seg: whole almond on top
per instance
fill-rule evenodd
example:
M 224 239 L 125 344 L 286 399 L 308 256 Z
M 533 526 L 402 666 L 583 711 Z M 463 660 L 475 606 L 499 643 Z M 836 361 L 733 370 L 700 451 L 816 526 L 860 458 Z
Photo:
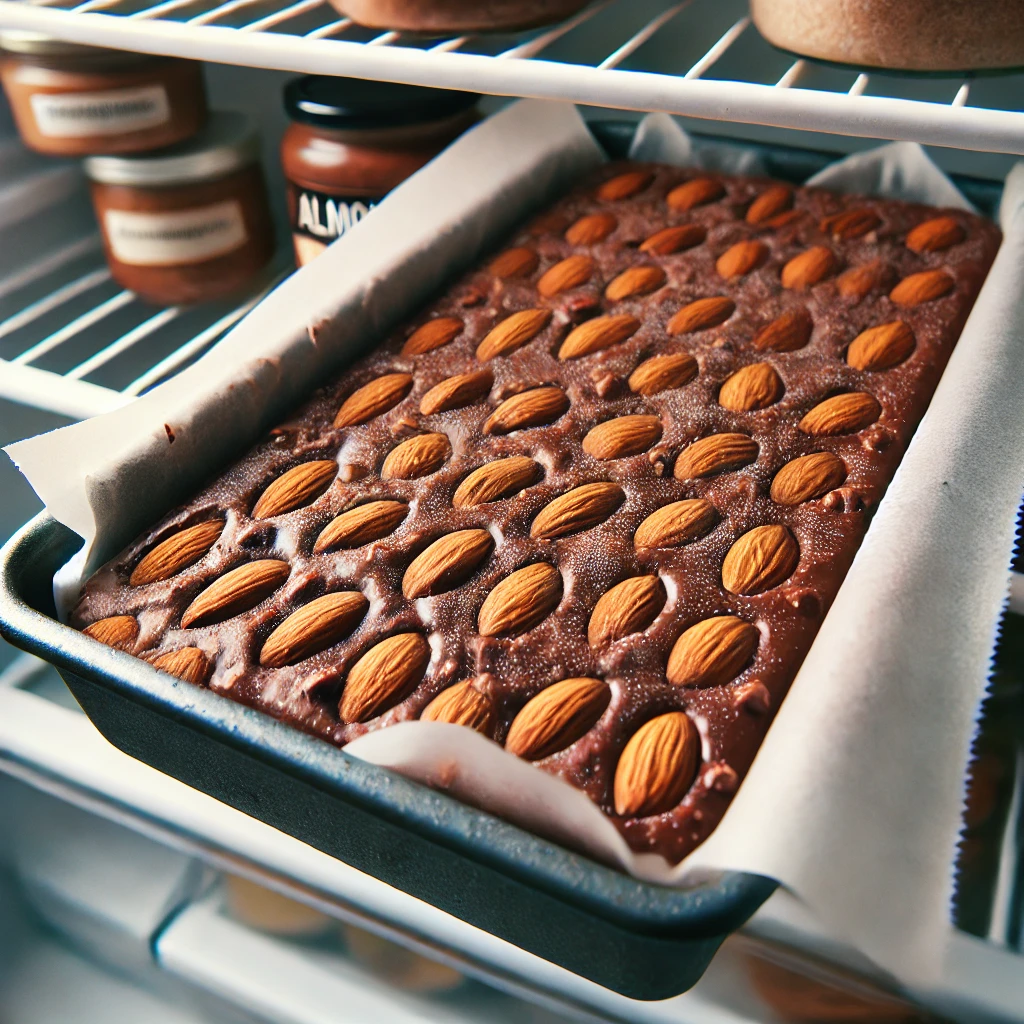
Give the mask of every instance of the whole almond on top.
M 662 268 L 654 266 L 635 266 L 624 271 L 611 281 L 605 290 L 605 297 L 611 301 L 621 301 L 631 297 L 650 294 L 658 289 L 665 283 L 666 275 Z
M 605 521 L 624 502 L 625 494 L 617 484 L 606 482 L 597 482 L 576 487 L 554 499 L 535 518 L 531 527 L 531 538 L 542 540 L 552 540 L 593 527 Z
M 492 536 L 484 529 L 469 529 L 448 533 L 432 543 L 411 562 L 404 575 L 402 587 L 404 596 L 412 600 L 445 592 L 459 586 L 472 576 L 492 551 L 494 544 Z
M 594 727 L 610 703 L 611 693 L 607 684 L 600 680 L 591 678 L 570 678 L 552 684 L 535 696 L 522 708 L 513 721 L 504 746 L 511 753 L 530 761 L 540 760 L 569 747 Z
M 669 208 L 676 211 L 687 211 L 695 207 L 709 203 L 722 198 L 725 194 L 725 189 L 722 183 L 714 178 L 694 178 L 682 184 L 671 190 L 666 198 Z
M 647 238 L 639 247 L 639 251 L 664 255 L 670 255 L 693 247 L 703 242 L 706 237 L 706 230 L 703 226 L 696 224 L 685 224 L 662 229 Z
M 405 373 L 392 373 L 379 377 L 360 388 L 350 395 L 339 409 L 333 424 L 336 429 L 362 424 L 388 411 L 400 402 L 411 390 L 413 382 L 412 375 Z
M 526 247 L 516 247 L 504 251 L 493 260 L 488 268 L 491 274 L 502 279 L 508 279 L 528 276 L 536 269 L 539 263 L 539 256 L 533 249 Z
M 339 515 L 326 526 L 320 534 L 314 546 L 315 553 L 336 549 L 347 549 L 359 547 L 388 535 L 407 517 L 409 508 L 404 502 L 389 500 L 379 500 L 357 506 Z
M 787 310 L 760 330 L 752 339 L 752 347 L 758 351 L 789 352 L 799 350 L 807 345 L 813 331 L 813 320 L 809 311 L 802 305 Z
M 420 404 L 420 410 L 423 415 L 431 415 L 460 408 L 473 404 L 487 395 L 493 385 L 493 375 L 488 369 L 452 376 L 442 381 L 429 390 L 423 397 Z
M 303 660 L 332 646 L 352 633 L 364 616 L 369 606 L 367 598 L 356 590 L 326 594 L 313 600 L 295 611 L 279 624 L 266 640 L 260 653 L 259 662 L 264 667 L 279 668 Z
M 794 198 L 793 190 L 786 186 L 776 185 L 768 188 L 753 201 L 747 211 L 745 219 L 750 224 L 759 225 L 792 206 Z
M 494 327 L 481 342 L 476 351 L 477 359 L 484 362 L 499 356 L 506 355 L 522 347 L 539 334 L 551 320 L 552 311 L 547 309 L 528 309 L 513 313 Z
M 709 532 L 718 523 L 718 515 L 713 505 L 703 498 L 693 498 L 670 503 L 654 511 L 639 525 L 634 536 L 634 545 L 637 549 L 677 547 L 691 542 Z
M 815 246 L 790 259 L 782 269 L 781 281 L 784 288 L 796 290 L 806 290 L 832 274 L 838 269 L 838 260 L 832 251 L 824 246 Z
M 218 623 L 253 608 L 279 588 L 289 576 L 290 568 L 287 562 L 275 559 L 261 559 L 241 565 L 218 578 L 196 597 L 182 615 L 181 628 L 201 627 Z
M 881 414 L 881 406 L 873 396 L 863 392 L 850 392 L 836 395 L 823 401 L 811 409 L 799 423 L 799 430 L 813 436 L 833 436 L 857 432 L 875 422 Z
M 776 587 L 792 575 L 799 561 L 800 551 L 796 540 L 788 528 L 777 523 L 753 528 L 736 540 L 725 557 L 722 567 L 722 582 L 728 591 L 742 595 L 754 595 Z
M 784 385 L 776 370 L 768 363 L 761 362 L 745 366 L 726 379 L 719 392 L 718 400 L 720 405 L 735 412 L 756 411 L 767 407 L 778 401 L 784 393 Z
M 565 238 L 571 245 L 589 245 L 601 242 L 611 234 L 617 226 L 617 220 L 611 213 L 597 213 L 583 216 L 567 229 L 565 233 Z
M 588 624 L 588 642 L 592 648 L 600 648 L 632 634 L 645 631 L 663 610 L 667 595 L 661 579 L 654 575 L 645 575 L 625 580 L 606 591 L 596 603 Z
M 895 321 L 864 330 L 858 335 L 848 348 L 846 356 L 847 363 L 855 369 L 865 371 L 879 371 L 891 368 L 906 360 L 915 348 L 916 342 L 913 330 L 903 321 Z
M 680 455 L 676 462 L 674 474 L 678 480 L 698 479 L 741 468 L 755 461 L 759 453 L 759 446 L 751 437 L 738 433 L 722 433 L 709 436 L 692 443 Z
M 655 176 L 652 172 L 638 170 L 623 173 L 606 181 L 599 186 L 595 193 L 597 198 L 604 201 L 618 201 L 632 196 L 647 188 Z
M 429 433 L 413 436 L 402 442 L 387 455 L 382 465 L 381 474 L 382 479 L 413 479 L 425 476 L 437 471 L 446 461 L 451 453 L 451 446 L 447 436 L 442 433 Z
M 460 319 L 453 317 L 440 317 L 428 321 L 415 330 L 406 341 L 402 349 L 402 355 L 418 355 L 423 354 L 448 344 L 464 331 L 464 324 Z
M 890 286 L 895 277 L 893 268 L 879 259 L 868 263 L 853 267 L 839 276 L 836 282 L 837 290 L 842 297 L 858 301 L 863 299 L 873 290 Z
M 563 587 L 561 573 L 549 563 L 538 562 L 515 571 L 495 586 L 484 601 L 478 614 L 478 632 L 485 637 L 517 636 L 536 627 L 556 608 L 562 597 Z
M 569 400 L 562 389 L 553 385 L 529 389 L 510 397 L 500 404 L 484 423 L 483 432 L 487 434 L 507 434 L 517 430 L 550 424 L 562 416 L 569 408 Z
M 890 293 L 890 299 L 897 304 L 911 307 L 925 302 L 932 301 L 951 292 L 955 283 L 952 277 L 944 270 L 930 270 L 908 276 L 900 281 Z
M 842 459 L 833 453 L 819 452 L 794 459 L 781 468 L 772 482 L 770 498 L 777 503 L 791 506 L 815 499 L 840 486 L 846 478 L 846 467 Z
M 359 723 L 368 721 L 406 697 L 422 679 L 430 662 L 431 650 L 427 640 L 419 633 L 407 632 L 394 635 L 378 643 L 361 656 L 349 671 L 339 704 L 339 716 L 344 723 Z
M 455 508 L 471 507 L 511 497 L 537 481 L 542 475 L 542 466 L 526 456 L 513 456 L 486 463 L 467 475 L 455 492 L 452 503 Z
M 964 229 L 957 220 L 950 216 L 941 216 L 921 223 L 909 232 L 906 238 L 906 247 L 918 253 L 942 251 L 962 241 L 966 237 Z
M 320 460 L 300 464 L 285 472 L 266 488 L 252 510 L 253 519 L 269 519 L 309 504 L 326 491 L 338 473 L 338 464 L 332 460 Z
M 140 586 L 168 579 L 199 560 L 210 550 L 223 531 L 225 521 L 217 519 L 181 529 L 152 548 L 140 561 L 132 572 L 129 582 L 131 586 Z
M 429 703 L 420 716 L 421 720 L 441 722 L 459 725 L 475 730 L 488 737 L 492 737 L 497 721 L 496 709 L 490 697 L 475 688 L 475 680 L 466 680 L 443 691 Z
M 549 210 L 536 218 L 529 226 L 529 233 L 536 237 L 551 233 L 560 233 L 564 231 L 569 223 L 566 215 L 560 211 L 553 211 Z
M 654 395 L 666 390 L 678 388 L 693 380 L 698 375 L 698 365 L 696 360 L 690 353 L 679 353 L 652 357 L 642 363 L 633 371 L 628 380 L 629 387 L 633 392 L 646 396 Z
M 758 648 L 760 637 L 757 627 L 733 615 L 719 615 L 700 621 L 683 632 L 674 644 L 668 660 L 667 677 L 670 683 L 679 686 L 707 687 L 728 684 L 747 667 Z
M 716 271 L 723 278 L 730 279 L 746 275 L 763 264 L 767 260 L 769 253 L 769 247 L 760 241 L 747 239 L 736 243 L 723 253 L 716 262 Z
M 98 620 L 85 628 L 81 631 L 91 638 L 107 646 L 130 652 L 137 640 L 140 631 L 139 622 L 131 615 L 117 615 Z
M 603 350 L 628 339 L 639 330 L 641 323 L 636 317 L 626 314 L 596 317 L 583 323 L 572 330 L 561 345 L 558 355 L 559 360 L 574 359 Z
M 652 446 L 662 435 L 662 424 L 659 417 L 651 415 L 627 415 L 603 422 L 591 429 L 585 437 L 582 444 L 583 450 L 595 459 L 608 460 L 623 458 L 639 454 Z
M 575 254 L 562 260 L 548 269 L 537 282 L 537 290 L 543 297 L 550 298 L 560 293 L 583 285 L 592 277 L 596 265 L 591 257 L 581 254 Z
M 151 664 L 158 669 L 186 682 L 196 685 L 202 685 L 206 680 L 212 667 L 207 656 L 200 650 L 191 646 L 174 651 L 165 653 L 153 658 Z
M 726 296 L 714 296 L 696 300 L 681 308 L 669 321 L 666 328 L 669 335 L 677 335 L 704 330 L 725 322 L 735 311 L 735 304 L 732 299 Z
M 625 817 L 644 817 L 668 811 L 680 802 L 690 787 L 696 774 L 700 755 L 700 739 L 696 728 L 685 713 L 676 711 L 657 716 L 641 726 L 625 745 L 617 766 L 614 781 L 614 803 L 616 814 Z
M 864 208 L 855 208 L 824 218 L 820 225 L 822 232 L 830 235 L 837 240 L 851 240 L 864 236 L 881 225 L 881 219 L 874 211 Z

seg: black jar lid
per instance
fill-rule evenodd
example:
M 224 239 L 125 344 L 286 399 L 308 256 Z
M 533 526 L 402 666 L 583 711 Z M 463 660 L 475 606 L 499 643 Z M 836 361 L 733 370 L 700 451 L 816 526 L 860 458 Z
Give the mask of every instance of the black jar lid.
M 349 78 L 322 76 L 306 76 L 289 82 L 284 92 L 285 110 L 291 119 L 305 124 L 338 130 L 391 128 L 444 120 L 471 109 L 479 100 L 479 94 L 467 92 Z

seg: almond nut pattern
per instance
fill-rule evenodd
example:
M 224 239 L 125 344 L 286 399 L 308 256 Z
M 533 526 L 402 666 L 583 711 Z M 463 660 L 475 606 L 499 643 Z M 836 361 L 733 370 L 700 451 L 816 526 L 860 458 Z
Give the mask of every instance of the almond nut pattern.
M 741 536 L 731 547 L 722 564 L 722 578 L 725 588 L 735 594 L 748 595 L 758 594 L 778 586 L 792 575 L 799 561 L 799 546 L 789 529 L 780 525 L 772 524 L 754 528 Z
M 628 384 L 631 390 L 642 395 L 649 396 L 668 390 L 681 387 L 693 380 L 698 374 L 698 362 L 690 353 L 678 353 L 673 355 L 655 356 L 643 362 L 633 371 L 628 380 Z
M 810 340 L 813 329 L 813 320 L 806 307 L 798 306 L 783 313 L 755 334 L 751 343 L 753 348 L 760 352 L 770 351 L 775 352 L 791 352 L 804 348 Z
M 580 246 L 596 244 L 606 239 L 617 227 L 617 220 L 611 213 L 598 213 L 583 216 L 565 231 L 565 239 L 572 245 Z
M 430 661 L 430 648 L 425 638 L 417 633 L 400 633 L 379 642 L 365 653 L 353 666 L 346 679 L 339 704 L 339 716 L 343 722 L 352 723 L 369 721 L 406 697 L 422 680 Z
M 479 732 L 488 737 L 492 737 L 497 721 L 497 713 L 492 699 L 474 686 L 475 680 L 467 680 L 443 691 L 425 708 L 420 716 L 421 720 L 441 722 L 463 726 Z
M 796 458 L 780 469 L 773 480 L 770 493 L 772 500 L 780 504 L 792 506 L 815 499 L 842 485 L 846 478 L 846 466 L 840 457 L 830 452 L 819 452 Z
M 502 253 L 491 262 L 488 269 L 494 276 L 504 279 L 511 279 L 529 276 L 536 270 L 539 264 L 539 257 L 534 249 L 527 247 L 516 247 L 507 250 Z
M 750 436 L 737 433 L 714 434 L 693 443 L 682 452 L 676 463 L 674 475 L 679 480 L 699 479 L 743 468 L 756 460 L 759 453 L 759 446 Z
M 501 435 L 532 427 L 543 426 L 553 423 L 568 410 L 570 403 L 564 391 L 556 386 L 545 386 L 524 391 L 507 399 L 488 417 L 483 426 L 484 434 Z
M 796 290 L 806 290 L 833 274 L 837 268 L 838 262 L 833 252 L 825 246 L 815 246 L 789 260 L 783 268 L 781 276 L 781 281 L 784 288 Z
M 434 386 L 421 400 L 420 409 L 421 413 L 426 416 L 461 408 L 476 403 L 487 395 L 493 384 L 493 375 L 488 369 L 452 376 Z
M 606 421 L 592 428 L 585 437 L 582 444 L 583 450 L 597 460 L 610 460 L 624 458 L 642 453 L 652 446 L 662 436 L 662 425 L 659 417 L 648 415 L 629 415 Z
M 605 290 L 605 297 L 610 301 L 614 302 L 649 294 L 659 289 L 665 283 L 666 275 L 662 268 L 654 266 L 641 266 L 631 268 L 623 272 L 611 281 Z
M 349 427 L 364 423 L 390 410 L 402 400 L 412 388 L 413 380 L 411 375 L 404 373 L 391 373 L 377 378 L 357 390 L 347 398 L 335 417 L 334 424 L 336 428 Z
M 808 412 L 799 422 L 799 429 L 805 433 L 814 436 L 835 436 L 857 432 L 874 423 L 881 414 L 881 407 L 875 397 L 863 392 L 851 392 L 837 395 L 822 401 Z
M 402 355 L 421 355 L 447 345 L 462 333 L 464 329 L 464 324 L 462 320 L 456 317 L 439 317 L 428 321 L 413 332 L 406 341 L 402 349 Z
M 618 509 L 625 497 L 621 487 L 613 483 L 598 482 L 579 486 L 551 501 L 535 518 L 530 531 L 533 538 L 540 540 L 552 540 L 591 528 L 603 522 Z
M 715 201 L 725 196 L 725 189 L 720 181 L 709 178 L 696 178 L 678 186 L 667 195 L 667 204 L 672 211 L 683 212 Z
M 778 214 L 790 209 L 794 200 L 793 190 L 786 186 L 779 185 L 770 187 L 757 196 L 748 208 L 744 219 L 750 224 L 759 225 L 769 220 Z
M 153 659 L 151 663 L 159 670 L 167 673 L 183 681 L 196 685 L 203 685 L 209 676 L 212 666 L 204 652 L 196 648 L 188 647 L 163 654 Z
M 268 637 L 260 653 L 260 665 L 277 668 L 303 660 L 333 645 L 350 634 L 363 618 L 369 605 L 365 596 L 358 592 L 341 592 L 324 595 L 315 599 L 292 613 Z
M 326 491 L 338 473 L 338 464 L 330 459 L 300 464 L 285 472 L 267 487 L 253 508 L 252 515 L 254 519 L 267 519 L 285 514 L 312 502 Z
M 638 527 L 634 536 L 634 544 L 637 549 L 678 547 L 691 542 L 707 534 L 717 523 L 719 517 L 713 505 L 704 498 L 693 498 L 670 503 L 651 513 Z
M 581 286 L 590 280 L 595 268 L 594 261 L 589 256 L 575 254 L 554 265 L 542 275 L 537 284 L 537 290 L 544 298 L 550 298 L 562 292 Z
M 906 236 L 906 247 L 916 253 L 936 252 L 943 251 L 964 240 L 966 233 L 958 221 L 951 216 L 942 216 L 925 221 L 915 227 Z
M 451 453 L 450 443 L 446 435 L 441 433 L 429 433 L 415 436 L 404 441 L 387 454 L 382 465 L 381 474 L 382 479 L 413 479 L 429 475 L 437 471 L 447 460 Z
M 169 579 L 201 559 L 213 546 L 223 531 L 224 522 L 218 519 L 198 524 L 179 530 L 151 549 L 139 562 L 131 574 L 129 582 L 131 586 L 141 586 Z
M 115 615 L 97 621 L 85 627 L 83 633 L 93 639 L 107 646 L 130 652 L 134 647 L 140 631 L 139 622 L 131 615 Z
M 722 615 L 702 620 L 686 629 L 675 642 L 669 657 L 667 668 L 667 678 L 672 685 L 688 687 L 706 687 L 723 685 L 735 679 L 750 663 L 759 645 L 760 634 L 756 626 L 733 615 Z
M 763 264 L 769 256 L 769 249 L 764 243 L 758 240 L 745 240 L 734 244 L 719 257 L 716 263 L 716 269 L 719 276 L 728 279 L 741 277 L 749 273 Z
M 551 319 L 551 311 L 546 309 L 529 309 L 514 313 L 491 330 L 479 345 L 476 352 L 477 359 L 483 362 L 512 353 L 532 340 L 547 326 Z
M 631 314 L 598 317 L 587 321 L 573 330 L 564 341 L 557 356 L 561 360 L 577 359 L 607 349 L 628 339 L 640 328 L 641 322 Z
M 596 191 L 596 197 L 601 200 L 608 201 L 620 201 L 634 196 L 643 191 L 650 185 L 654 178 L 654 174 L 646 171 L 630 171 L 617 176 L 602 183 Z
M 455 532 L 442 537 L 429 546 L 411 562 L 403 578 L 402 588 L 405 598 L 414 599 L 439 594 L 458 586 L 467 580 L 481 565 L 493 549 L 494 540 L 486 530 L 470 529 Z
M 368 502 L 344 512 L 329 523 L 318 536 L 313 549 L 317 553 L 338 549 L 356 548 L 389 535 L 404 521 L 409 512 L 408 504 L 391 500 L 381 500 Z
M 539 625 L 557 606 L 561 599 L 563 590 L 561 575 L 554 566 L 542 562 L 527 566 L 514 572 L 497 584 L 484 601 L 478 616 L 478 631 L 484 637 L 517 636 Z
M 681 309 L 667 323 L 667 332 L 672 335 L 677 335 L 705 330 L 723 323 L 735 312 L 735 302 L 727 296 L 714 296 L 693 301 Z
M 543 475 L 542 467 L 533 460 L 524 456 L 513 456 L 485 464 L 472 472 L 463 480 L 453 495 L 452 503 L 455 508 L 472 507 L 508 498 L 534 483 Z
M 932 270 L 909 275 L 899 282 L 890 293 L 890 299 L 898 305 L 912 307 L 941 298 L 953 290 L 955 283 L 948 273 L 942 270 Z
M 689 249 L 702 243 L 706 238 L 706 229 L 699 224 L 686 224 L 665 228 L 656 232 L 644 240 L 638 248 L 642 252 L 663 255 L 669 255 Z
M 591 647 L 598 649 L 634 633 L 643 632 L 654 620 L 664 607 L 666 596 L 664 585 L 657 576 L 641 576 L 625 580 L 608 590 L 598 601 L 590 617 L 588 628 L 588 639 Z
M 592 729 L 607 708 L 611 696 L 609 688 L 603 681 L 591 678 L 569 678 L 548 686 L 526 704 L 512 722 L 505 744 L 507 751 L 527 760 L 539 760 L 565 749 Z
M 776 370 L 768 363 L 761 362 L 748 365 L 738 370 L 724 382 L 719 392 L 718 401 L 723 407 L 735 412 L 748 412 L 763 409 L 777 402 L 784 394 L 784 385 Z
M 882 371 L 897 365 L 907 359 L 913 351 L 916 343 L 914 332 L 908 324 L 900 320 L 872 327 L 860 333 L 847 349 L 846 362 L 855 369 L 865 371 Z
M 614 805 L 619 816 L 642 817 L 664 813 L 679 803 L 693 782 L 700 756 L 700 741 L 695 727 L 684 712 L 671 712 L 652 719 L 643 725 L 628 741 L 619 759 L 614 780 Z

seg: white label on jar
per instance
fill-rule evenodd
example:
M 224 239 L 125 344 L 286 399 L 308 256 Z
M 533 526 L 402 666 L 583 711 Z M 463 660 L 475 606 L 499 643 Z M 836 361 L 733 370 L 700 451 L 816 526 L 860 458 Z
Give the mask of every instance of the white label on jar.
M 226 254 L 242 246 L 247 238 L 241 206 L 236 200 L 230 200 L 198 208 L 177 212 L 137 212 L 108 209 L 103 216 L 107 239 L 114 257 L 122 263 L 143 266 L 169 266 L 196 263 Z
M 74 93 L 56 94 L 36 93 L 29 97 L 38 129 L 43 136 L 59 138 L 102 136 L 147 129 L 167 123 L 171 115 L 167 94 L 163 86 L 156 85 L 89 93 Z

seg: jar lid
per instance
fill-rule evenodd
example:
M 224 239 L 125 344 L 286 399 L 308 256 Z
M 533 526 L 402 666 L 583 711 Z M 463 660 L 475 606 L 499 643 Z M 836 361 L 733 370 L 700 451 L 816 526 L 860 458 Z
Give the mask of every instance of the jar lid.
M 13 53 L 43 56 L 84 56 L 103 55 L 116 56 L 121 52 L 127 57 L 139 58 L 137 54 L 86 45 L 67 41 L 29 30 L 7 29 L 0 32 L 0 49 Z
M 121 156 L 111 155 L 87 157 L 84 162 L 85 172 L 90 179 L 99 183 L 134 186 L 165 186 L 198 182 L 215 179 L 258 161 L 260 151 L 259 140 L 252 122 L 246 115 L 232 112 L 215 112 L 210 115 L 204 128 L 193 138 L 172 146 L 142 154 Z
M 307 76 L 290 81 L 285 89 L 284 102 L 287 115 L 295 121 L 320 127 L 338 129 L 382 129 L 443 120 L 471 109 L 481 97 L 476 93 L 340 77 Z

